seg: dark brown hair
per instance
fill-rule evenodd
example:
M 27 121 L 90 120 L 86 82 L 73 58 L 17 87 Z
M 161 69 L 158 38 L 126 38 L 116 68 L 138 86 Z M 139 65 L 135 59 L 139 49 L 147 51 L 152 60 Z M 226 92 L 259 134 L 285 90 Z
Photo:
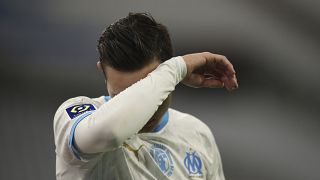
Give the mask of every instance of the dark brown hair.
M 110 66 L 115 69 L 121 71 L 129 71 L 127 72 L 138 70 L 148 64 L 156 58 L 162 62 L 169 59 L 173 56 L 173 51 L 170 37 L 167 29 L 164 25 L 157 23 L 149 13 L 130 13 L 124 18 L 120 19 L 106 28 L 99 39 L 98 44 L 98 49 L 100 57 L 100 61 L 104 64 Z

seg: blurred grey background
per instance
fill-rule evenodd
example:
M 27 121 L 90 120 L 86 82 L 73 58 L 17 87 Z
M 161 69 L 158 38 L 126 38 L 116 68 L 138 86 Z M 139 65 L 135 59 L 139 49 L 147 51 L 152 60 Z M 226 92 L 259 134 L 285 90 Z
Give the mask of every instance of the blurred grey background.
M 236 91 L 231 93 L 221 89 L 193 89 L 179 85 L 175 91 L 172 107 L 194 115 L 203 120 L 213 131 L 222 156 L 226 180 L 320 180 L 320 120 L 319 115 L 320 91 L 319 74 L 320 62 L 320 1 L 310 0 L 248 1 L 214 0 L 129 0 L 125 1 L 111 0 L 95 0 L 91 1 L 79 0 L 64 0 L 48 1 L 40 0 L 18 1 L 1 0 L 0 5 L 0 90 L 1 94 L 0 123 L 0 180 L 14 180 L 55 179 L 55 162 L 53 128 L 53 117 L 56 109 L 66 99 L 81 95 L 95 97 L 106 94 L 103 77 L 95 68 L 98 55 L 96 49 L 98 37 L 104 28 L 119 18 L 126 16 L 130 12 L 149 12 L 160 22 L 166 25 L 171 33 L 176 55 L 195 52 L 208 51 L 226 55 L 234 65 L 237 72 L 240 88 Z

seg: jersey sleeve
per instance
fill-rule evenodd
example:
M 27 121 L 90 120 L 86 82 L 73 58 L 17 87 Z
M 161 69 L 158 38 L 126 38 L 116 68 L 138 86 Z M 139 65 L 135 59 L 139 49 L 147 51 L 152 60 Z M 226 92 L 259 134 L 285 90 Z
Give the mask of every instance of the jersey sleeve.
M 65 102 L 60 106 L 56 112 L 54 119 L 54 132 L 56 151 L 57 156 L 59 156 L 68 164 L 73 164 L 83 162 L 87 162 L 92 159 L 98 156 L 100 153 L 93 154 L 89 154 L 81 153 L 78 149 L 74 141 L 74 133 L 76 128 L 79 123 L 89 117 L 92 113 L 96 111 L 99 105 L 98 103 L 87 97 L 81 96 L 83 97 L 78 97 L 70 99 Z
M 105 152 L 113 150 L 120 147 L 124 141 L 141 130 L 143 126 L 147 123 L 170 93 L 174 90 L 176 85 L 184 78 L 187 72 L 186 64 L 181 56 L 170 59 L 160 64 L 157 68 L 142 79 L 133 84 L 112 98 L 89 116 L 85 121 L 81 121 L 77 126 L 75 133 L 75 141 L 77 145 L 82 152 L 89 153 Z

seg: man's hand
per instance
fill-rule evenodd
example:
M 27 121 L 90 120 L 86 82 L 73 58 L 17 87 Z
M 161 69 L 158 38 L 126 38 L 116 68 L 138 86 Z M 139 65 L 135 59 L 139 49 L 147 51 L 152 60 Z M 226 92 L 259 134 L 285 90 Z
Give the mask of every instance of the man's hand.
M 187 68 L 187 74 L 185 78 L 182 83 L 188 86 L 195 87 L 221 88 L 224 87 L 229 91 L 236 89 L 238 86 L 237 79 L 235 75 L 235 71 L 232 64 L 228 60 L 225 56 L 214 54 L 207 52 L 202 53 L 190 54 L 183 56 L 184 61 L 186 62 Z

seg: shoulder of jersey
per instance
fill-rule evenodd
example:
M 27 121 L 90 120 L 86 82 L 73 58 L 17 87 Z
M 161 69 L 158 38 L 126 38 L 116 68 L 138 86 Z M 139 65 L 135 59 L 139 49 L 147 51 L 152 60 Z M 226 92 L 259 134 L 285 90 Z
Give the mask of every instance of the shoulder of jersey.
M 104 102 L 104 96 L 102 96 L 98 98 L 91 98 L 84 96 L 80 96 L 72 98 L 71 98 L 62 103 L 57 110 L 54 118 L 55 120 L 59 118 L 62 115 L 66 113 L 67 115 L 68 113 L 69 118 L 72 119 L 76 118 L 77 116 L 86 112 L 95 110 L 101 106 Z
M 173 127 L 179 127 L 188 129 L 207 134 L 207 133 L 211 133 L 211 131 L 209 127 L 203 122 L 198 118 L 192 115 L 187 113 L 181 112 L 177 110 L 171 108 L 169 109 L 172 115 L 173 116 L 175 117 L 173 121 L 170 123 L 173 123 Z

